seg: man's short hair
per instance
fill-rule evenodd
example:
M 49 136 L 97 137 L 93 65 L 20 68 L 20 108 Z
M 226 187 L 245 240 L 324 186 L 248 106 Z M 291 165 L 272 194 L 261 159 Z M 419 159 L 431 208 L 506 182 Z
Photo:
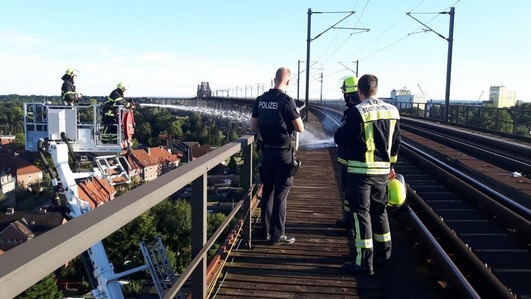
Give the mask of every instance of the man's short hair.
M 363 95 L 367 97 L 372 96 L 377 94 L 378 88 L 378 79 L 375 75 L 369 74 L 364 74 L 358 81 L 358 92 L 362 93 Z

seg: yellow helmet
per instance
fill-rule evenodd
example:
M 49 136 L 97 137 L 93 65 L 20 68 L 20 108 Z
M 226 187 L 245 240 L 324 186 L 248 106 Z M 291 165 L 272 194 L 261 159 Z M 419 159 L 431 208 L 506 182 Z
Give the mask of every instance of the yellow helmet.
M 67 75 L 71 76 L 75 76 L 77 75 L 76 72 L 78 71 L 72 68 L 68 68 L 65 73 Z
M 357 78 L 354 76 L 349 76 L 351 77 L 346 77 L 343 82 L 341 89 L 343 93 L 353 93 L 358 91 L 357 84 Z
M 118 89 L 124 90 L 128 89 L 126 87 L 126 84 L 122 82 L 119 82 L 117 86 Z
M 406 197 L 406 186 L 404 178 L 401 174 L 396 174 L 395 179 L 389 180 L 388 185 L 388 205 L 392 207 L 399 207 L 403 205 L 405 201 Z

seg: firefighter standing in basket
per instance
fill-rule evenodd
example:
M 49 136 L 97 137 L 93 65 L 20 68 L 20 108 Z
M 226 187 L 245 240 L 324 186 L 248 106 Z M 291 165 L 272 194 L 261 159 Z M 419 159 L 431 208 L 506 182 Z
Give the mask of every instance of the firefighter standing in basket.
M 61 88 L 61 97 L 64 104 L 68 106 L 73 106 L 78 103 L 81 98 L 81 94 L 76 92 L 76 87 L 74 83 L 77 71 L 73 68 L 69 68 L 61 78 L 63 81 Z
M 117 135 L 119 122 L 118 117 L 119 119 L 119 105 L 123 105 L 127 108 L 130 108 L 126 105 L 131 105 L 131 103 L 125 100 L 124 96 L 126 89 L 126 85 L 121 82 L 117 84 L 117 88 L 113 90 L 107 98 L 102 107 L 102 120 L 104 128 L 103 127 L 102 142 L 105 143 L 113 143 L 113 144 L 118 142 L 118 137 Z

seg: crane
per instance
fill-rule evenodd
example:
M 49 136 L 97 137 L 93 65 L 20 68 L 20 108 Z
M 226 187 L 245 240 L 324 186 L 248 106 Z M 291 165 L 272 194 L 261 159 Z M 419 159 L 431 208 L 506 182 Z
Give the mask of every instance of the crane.
M 420 85 L 421 84 L 417 84 L 418 87 L 421 93 L 425 98 L 426 96 L 426 95 Z
M 484 93 L 484 91 L 481 91 L 481 92 L 478 98 L 478 101 L 481 101 L 482 97 Z
M 25 144 L 26 150 L 39 153 L 44 165 L 52 180 L 52 184 L 55 188 L 56 198 L 64 197 L 66 201 L 67 219 L 72 219 L 89 212 L 93 209 L 90 204 L 79 196 L 78 189 L 78 182 L 90 178 L 106 179 L 111 185 L 130 182 L 130 178 L 126 169 L 130 169 L 128 162 L 120 153 L 125 149 L 129 149 L 134 131 L 134 105 L 127 108 L 122 105 L 117 105 L 117 132 L 113 143 L 106 143 L 102 140 L 103 132 L 103 126 L 100 121 L 101 107 L 97 104 L 85 106 L 73 106 L 55 105 L 47 103 L 24 103 L 24 110 Z M 151 245 L 140 244 L 146 264 L 122 273 L 114 273 L 114 268 L 107 256 L 102 241 L 98 242 L 82 255 L 89 258 L 91 262 L 87 267 L 87 272 L 93 274 L 90 281 L 93 286 L 92 295 L 98 299 L 124 299 L 119 279 L 135 272 L 142 271 L 149 269 L 161 298 L 177 279 L 169 263 L 159 263 L 160 260 L 169 261 L 163 245 L 158 239 L 157 250 L 150 249 Z M 92 170 L 74 171 L 75 167 L 69 165 L 69 157 L 76 161 L 76 153 L 90 153 L 95 155 Z M 44 159 L 44 154 L 50 154 L 55 166 L 55 173 Z M 153 256 L 152 252 L 157 252 L 158 256 Z

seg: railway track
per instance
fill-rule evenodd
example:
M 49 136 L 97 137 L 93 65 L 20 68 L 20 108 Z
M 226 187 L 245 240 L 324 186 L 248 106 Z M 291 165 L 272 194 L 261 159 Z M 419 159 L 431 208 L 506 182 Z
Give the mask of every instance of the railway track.
M 402 207 L 400 213 L 393 213 L 401 218 L 405 230 L 414 233 L 411 238 L 412 242 L 417 242 L 427 249 L 425 259 L 444 277 L 450 288 L 457 289 L 464 297 L 477 298 L 531 298 L 531 227 L 529 206 L 531 201 L 531 184 L 526 176 L 514 177 L 508 176 L 512 171 L 526 173 L 529 162 L 529 147 L 490 138 L 475 139 L 481 134 L 465 135 L 464 130 L 432 133 L 440 129 L 432 126 L 426 130 L 418 123 L 409 131 L 410 126 L 403 121 L 403 138 L 404 144 L 396 170 L 405 176 L 408 187 L 408 205 Z M 342 111 L 329 108 L 318 108 L 325 117 L 341 117 Z M 501 146 L 494 145 L 501 142 Z

